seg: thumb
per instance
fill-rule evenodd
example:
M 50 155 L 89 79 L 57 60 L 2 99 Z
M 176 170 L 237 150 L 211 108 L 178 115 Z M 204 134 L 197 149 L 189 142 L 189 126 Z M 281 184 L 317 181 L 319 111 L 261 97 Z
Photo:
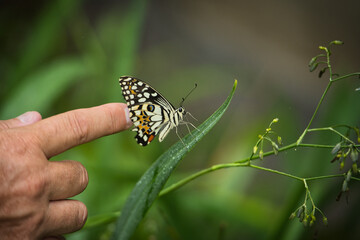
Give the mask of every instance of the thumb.
M 35 111 L 28 111 L 30 112 L 25 112 L 25 113 L 15 118 L 7 120 L 0 120 L 0 130 L 1 130 L 18 127 L 32 124 L 33 123 L 40 121 L 42 119 L 41 114 Z

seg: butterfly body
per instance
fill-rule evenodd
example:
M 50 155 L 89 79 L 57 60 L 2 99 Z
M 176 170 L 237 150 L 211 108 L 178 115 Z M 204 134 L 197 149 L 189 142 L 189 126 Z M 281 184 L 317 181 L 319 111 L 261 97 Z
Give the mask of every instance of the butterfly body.
M 146 83 L 133 77 L 124 76 L 119 78 L 119 83 L 122 89 L 122 93 L 129 109 L 131 119 L 135 127 L 133 130 L 137 132 L 135 138 L 138 144 L 145 146 L 149 144 L 154 138 L 158 134 L 160 143 L 166 137 L 170 130 L 177 127 L 183 120 L 185 113 L 185 109 L 182 107 L 175 109 L 171 103 L 152 87 Z

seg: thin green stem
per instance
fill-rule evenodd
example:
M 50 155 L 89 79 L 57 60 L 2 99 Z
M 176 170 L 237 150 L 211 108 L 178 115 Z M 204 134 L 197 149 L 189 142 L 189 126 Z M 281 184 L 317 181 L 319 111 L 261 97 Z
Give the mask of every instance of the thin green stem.
M 313 215 L 316 207 L 312 198 L 311 195 L 310 191 L 308 187 L 306 179 L 303 179 L 304 186 L 306 190 L 305 204 L 304 202 L 305 205 L 306 203 L 307 197 L 309 198 L 311 202 L 312 208 L 313 210 L 312 211 Z
M 228 168 L 239 167 L 249 167 L 281 175 L 289 177 L 297 180 L 304 181 L 311 181 L 330 178 L 343 177 L 345 174 L 328 175 L 313 177 L 304 178 L 276 170 L 271 169 L 255 165 L 250 163 L 250 157 L 233 163 L 220 164 L 214 165 L 208 168 L 204 169 L 185 178 L 173 184 L 160 192 L 159 196 L 162 196 L 181 187 L 182 186 L 195 179 L 208 173 L 222 169 Z M 304 147 L 325 148 L 332 148 L 335 146 L 329 145 L 305 144 L 301 144 L 298 146 L 294 143 L 279 149 L 279 152 L 282 151 L 297 147 Z M 274 151 L 270 151 L 263 154 L 266 156 L 274 154 Z M 355 180 L 360 181 L 360 178 L 351 177 Z M 253 159 L 260 158 L 257 154 Z
M 280 148 L 279 147 L 278 152 L 280 152 L 285 151 L 290 149 L 300 147 L 319 148 L 325 148 L 330 149 L 334 148 L 335 145 L 314 144 L 312 144 L 301 143 L 299 145 L 295 142 Z M 251 161 L 249 160 L 254 160 L 259 159 L 259 155 L 256 155 L 254 154 L 250 157 L 235 162 L 238 163 L 243 163 Z M 263 157 L 269 156 L 275 154 L 275 151 L 273 150 L 271 151 L 265 152 L 263 155 Z M 356 147 L 360 147 L 360 145 L 353 145 Z
M 239 167 L 249 166 L 249 164 L 247 163 L 229 163 L 227 164 L 223 164 L 213 165 L 212 167 L 205 169 L 204 169 L 196 173 L 189 176 L 190 177 L 185 178 L 178 182 L 174 184 L 173 184 L 167 188 L 162 190 L 159 194 L 159 196 L 165 195 L 166 194 L 177 189 L 191 181 L 197 178 L 210 172 L 216 171 L 224 168 Z
M 318 103 L 316 108 L 307 126 L 297 141 L 297 145 L 301 144 L 301 143 L 312 123 L 322 103 L 326 95 L 332 84 L 332 82 L 330 81 L 327 86 L 320 99 L 319 103 Z
M 303 181 L 304 179 L 294 175 L 283 172 L 276 170 L 263 167 L 262 167 L 255 165 L 251 164 L 247 167 L 249 167 L 265 171 L 281 175 L 285 176 L 298 180 Z
M 344 177 L 345 175 L 345 173 L 341 174 L 326 175 L 313 177 L 303 178 L 307 181 L 311 181 L 323 179 L 334 178 L 340 177 Z
M 340 136 L 347 141 L 352 144 L 355 145 L 355 143 L 347 137 L 338 131 L 331 127 L 325 127 L 321 128 L 314 128 L 306 130 L 309 132 L 318 131 L 331 131 L 335 133 Z
M 338 77 L 334 79 L 332 79 L 332 82 L 338 81 L 343 79 L 355 76 L 360 76 L 360 72 L 354 72 L 356 73 L 352 73 Z
M 319 101 L 315 110 L 307 126 L 297 141 L 298 146 L 303 140 L 315 117 L 325 97 L 333 82 L 332 77 L 332 68 L 330 62 L 330 54 L 328 49 L 324 47 L 320 48 L 326 51 L 326 63 L 329 70 L 329 73 L 330 77 L 329 82 Z

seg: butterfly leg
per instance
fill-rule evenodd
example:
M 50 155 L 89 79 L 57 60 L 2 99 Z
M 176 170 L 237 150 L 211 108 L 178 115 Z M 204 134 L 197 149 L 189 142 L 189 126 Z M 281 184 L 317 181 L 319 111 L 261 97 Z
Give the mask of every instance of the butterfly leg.
M 178 131 L 177 127 L 175 127 L 175 131 L 177 135 L 183 144 L 185 146 L 186 146 L 179 134 Z

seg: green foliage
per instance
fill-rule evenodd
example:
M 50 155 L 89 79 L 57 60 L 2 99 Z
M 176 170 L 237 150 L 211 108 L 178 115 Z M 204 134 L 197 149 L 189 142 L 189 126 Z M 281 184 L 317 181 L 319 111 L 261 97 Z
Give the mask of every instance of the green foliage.
M 352 176 L 352 174 L 358 175 L 360 172 L 357 167 L 359 149 L 360 145 L 349 139 L 350 131 L 354 132 L 358 141 L 359 139 L 359 128 L 346 125 L 339 125 L 330 127 L 316 128 L 310 128 L 311 125 L 330 87 L 333 82 L 355 76 L 360 76 L 359 72 L 333 78 L 332 69 L 330 62 L 330 57 L 331 53 L 329 49 L 325 47 L 320 47 L 320 49 L 325 51 L 327 55 L 318 55 L 310 61 L 310 65 L 316 65 L 319 57 L 326 57 L 326 61 L 321 63 L 325 63 L 330 73 L 329 83 L 322 96 L 306 128 L 297 141 L 281 148 L 267 135 L 276 133 L 272 129 L 272 125 L 278 122 L 279 118 L 275 118 L 266 129 L 264 135 L 259 135 L 259 139 L 253 148 L 250 157 L 232 163 L 215 165 L 192 175 L 164 190 L 167 193 L 180 187 L 196 178 L 214 171 L 226 168 L 239 167 L 249 167 L 281 175 L 301 181 L 304 185 L 305 189 L 305 196 L 304 203 L 299 207 L 290 215 L 290 219 L 297 217 L 304 226 L 313 226 L 316 220 L 316 211 L 322 215 L 323 223 L 328 224 L 327 218 L 321 210 L 316 206 L 307 183 L 307 182 L 316 180 L 341 177 L 345 178 L 342 185 L 341 191 L 337 199 L 339 200 L 343 192 L 349 191 L 348 184 L 352 178 L 360 182 L 360 179 Z M 336 160 L 340 160 L 340 170 L 344 165 L 344 160 L 348 155 L 352 162 L 352 166 L 346 173 L 333 175 L 328 175 L 304 178 L 296 176 L 292 174 L 276 170 L 255 165 L 251 162 L 256 159 L 263 160 L 265 156 L 276 155 L 280 152 L 288 151 L 293 148 L 300 148 L 298 147 L 315 148 L 325 148 L 332 149 L 331 153 L 337 155 L 332 162 Z M 306 134 L 310 132 L 318 132 L 320 131 L 329 131 L 339 136 L 341 141 L 334 145 L 308 144 L 302 143 Z M 263 149 L 264 141 L 269 142 L 274 150 L 264 153 Z M 344 127 L 349 130 L 345 135 L 334 129 L 340 127 Z M 344 44 L 340 41 L 333 41 L 328 46 Z M 278 135 L 278 144 L 282 143 L 282 138 Z M 308 209 L 308 202 L 310 202 L 311 207 Z M 311 66 L 310 71 L 314 70 Z
M 189 134 L 175 144 L 160 156 L 144 174 L 137 183 L 127 200 L 124 206 L 120 217 L 117 223 L 113 239 L 129 239 L 147 211 L 156 199 L 170 175 L 188 151 L 194 147 L 196 143 L 202 139 L 220 119 L 228 107 L 236 89 L 237 81 L 235 81 L 232 91 L 226 100 L 219 109 L 215 112 L 203 123 Z
M 166 161 L 160 155 L 166 151 L 167 146 L 173 139 L 161 144 L 154 144 L 143 149 L 136 145 L 131 131 L 106 137 L 70 150 L 51 160 L 73 159 L 81 161 L 89 171 L 90 181 L 88 188 L 76 198 L 87 205 L 89 212 L 88 222 L 80 232 L 68 235 L 66 239 L 110 239 L 114 232 L 116 219 L 123 213 L 121 221 L 131 221 L 137 217 L 130 227 L 129 235 L 138 226 L 131 238 L 136 239 L 214 239 L 218 236 L 228 239 L 300 239 L 312 232 L 311 228 L 304 229 L 301 225 L 312 226 L 322 222 L 331 226 L 324 231 L 336 228 L 334 218 L 329 212 L 333 206 L 327 207 L 338 193 L 339 198 L 355 190 L 358 181 L 359 135 L 358 126 L 352 126 L 358 119 L 356 99 L 348 90 L 344 79 L 360 76 L 359 72 L 339 76 L 334 73 L 329 61 L 334 49 L 343 42 L 333 41 L 325 47 L 320 47 L 321 53 L 310 60 L 309 71 L 317 71 L 322 80 L 329 74 L 329 83 L 308 125 L 299 137 L 299 113 L 286 111 L 289 106 L 281 98 L 276 106 L 258 115 L 255 119 L 247 119 L 247 111 L 238 106 L 243 93 L 235 95 L 230 110 L 218 125 L 188 155 L 188 161 L 182 161 L 179 167 L 174 171 L 175 160 Z M 21 39 L 18 51 L 6 59 L 2 56 L 1 61 L 7 68 L 3 68 L 0 114 L 3 119 L 13 117 L 29 110 L 39 110 L 44 117 L 64 111 L 101 104 L 112 101 L 122 101 L 118 80 L 119 75 L 143 74 L 152 81 L 162 74 L 161 78 L 167 80 L 155 86 L 176 94 L 186 84 L 190 85 L 207 75 L 213 75 L 217 84 L 206 78 L 206 84 L 199 84 L 194 102 L 200 106 L 211 105 L 219 100 L 222 93 L 218 85 L 227 86 L 224 79 L 232 79 L 229 69 L 212 64 L 195 65 L 185 68 L 180 65 L 177 70 L 167 62 L 170 57 L 177 62 L 183 61 L 181 52 L 168 54 L 170 44 L 157 42 L 156 46 L 139 53 L 139 48 L 143 48 L 144 21 L 149 12 L 147 1 L 132 1 L 122 9 L 111 9 L 104 13 L 100 8 L 96 19 L 89 19 L 84 13 L 82 1 L 59 0 L 46 3 L 35 21 L 29 22 L 27 28 L 32 30 Z M 141 186 L 136 185 L 141 175 L 150 173 L 154 159 L 162 159 L 169 167 L 149 199 L 141 190 L 139 198 L 130 194 Z M 236 69 L 242 77 L 242 91 L 247 91 L 246 84 L 248 72 Z M 323 100 L 335 82 L 339 84 L 332 95 L 324 105 Z M 130 195 L 140 201 L 133 202 L 134 206 L 125 203 Z M 316 122 L 320 127 L 312 128 L 314 116 L 322 116 Z M 192 136 L 186 136 L 189 141 L 199 134 L 195 129 Z M 246 119 L 241 131 L 237 128 L 242 119 Z M 267 124 L 275 115 L 281 120 Z M 145 199 L 149 200 L 142 210 L 140 202 Z M 179 151 L 187 151 L 182 144 L 178 143 Z M 172 170 L 169 184 L 162 188 Z M 358 219 L 356 212 L 348 219 Z M 263 159 L 259 165 L 255 164 L 257 159 Z M 289 216 L 302 222 L 288 220 Z M 331 159 L 338 165 L 328 164 Z M 142 187 L 154 187 L 148 183 Z M 176 96 L 181 99 L 183 92 Z M 196 118 L 203 116 L 197 112 Z M 332 173 L 340 168 L 341 172 Z M 255 133 L 261 133 L 259 139 Z M 157 160 L 153 165 L 159 166 Z M 321 105 L 323 111 L 318 111 Z

